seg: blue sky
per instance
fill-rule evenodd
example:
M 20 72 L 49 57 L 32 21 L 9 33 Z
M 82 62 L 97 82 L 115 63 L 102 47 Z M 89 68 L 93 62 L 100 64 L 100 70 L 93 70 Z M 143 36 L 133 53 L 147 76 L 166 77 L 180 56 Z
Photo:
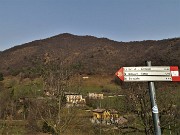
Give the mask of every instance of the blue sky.
M 7 49 L 11 47 L 35 40 L 42 39 L 63 33 L 71 33 L 77 35 L 92 35 L 98 37 L 106 37 L 113 40 L 120 41 L 130 41 L 153 40 L 157 40 L 176 37 L 180 37 L 180 0 L 0 0 L 0 51 Z

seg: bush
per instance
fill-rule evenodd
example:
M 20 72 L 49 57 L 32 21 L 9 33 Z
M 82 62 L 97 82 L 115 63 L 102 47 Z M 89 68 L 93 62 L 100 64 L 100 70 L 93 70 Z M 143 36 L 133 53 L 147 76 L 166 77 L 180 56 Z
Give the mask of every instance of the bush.
M 0 71 L 0 81 L 3 81 L 4 79 L 3 75 Z
M 45 133 L 53 133 L 54 135 L 55 132 L 53 128 L 47 124 L 49 122 L 44 122 L 43 124 L 42 131 Z

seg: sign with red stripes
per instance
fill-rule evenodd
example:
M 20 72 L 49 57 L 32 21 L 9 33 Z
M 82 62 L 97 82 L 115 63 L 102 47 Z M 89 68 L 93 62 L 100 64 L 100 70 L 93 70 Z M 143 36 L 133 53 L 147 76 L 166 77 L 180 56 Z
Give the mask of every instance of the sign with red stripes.
M 179 70 L 178 71 L 178 66 L 155 66 L 147 67 L 149 66 L 146 66 L 142 67 L 123 67 L 119 69 L 116 73 L 116 76 L 120 78 L 123 81 L 129 82 L 136 81 L 180 81 Z

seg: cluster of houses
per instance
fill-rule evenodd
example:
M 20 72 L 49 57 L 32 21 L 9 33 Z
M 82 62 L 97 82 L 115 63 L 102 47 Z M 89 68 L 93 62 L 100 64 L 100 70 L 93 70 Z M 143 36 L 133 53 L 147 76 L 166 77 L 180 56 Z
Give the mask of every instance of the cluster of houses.
M 120 124 L 125 123 L 128 121 L 125 118 L 121 117 L 119 117 L 118 111 L 117 111 L 114 109 L 101 109 L 100 108 L 92 110 L 92 115 L 91 122 L 93 123 L 100 124 L 104 124 L 108 125 L 113 124 Z M 79 106 L 84 106 L 86 103 L 86 101 L 81 94 L 73 93 L 67 93 L 66 91 L 65 95 L 66 99 L 66 107 Z M 93 93 L 88 93 L 87 98 L 92 99 L 102 99 L 104 98 L 103 94 Z
M 75 93 L 71 93 L 65 92 L 66 104 L 67 107 L 76 106 L 84 106 L 86 103 L 85 97 L 84 99 L 83 96 L 80 94 Z M 88 93 L 87 98 L 90 99 L 103 99 L 103 94 L 93 93 Z
M 114 109 L 110 109 L 96 108 L 98 109 L 91 110 L 92 114 L 92 116 L 90 120 L 93 124 L 104 124 L 108 125 L 115 124 L 122 124 L 127 122 L 127 119 L 120 117 L 118 111 L 117 111 Z M 67 108 L 75 106 L 81 107 L 86 105 L 86 100 L 82 95 L 77 93 L 65 92 L 66 106 Z M 86 98 L 94 100 L 99 99 L 104 99 L 104 95 L 101 93 L 88 93 L 86 97 Z M 20 98 L 19 101 L 20 104 L 24 105 L 28 98 Z M 18 112 L 18 114 L 20 114 L 24 112 L 23 108 L 20 108 Z M 25 112 L 23 117 L 26 118 Z M 40 99 L 39 97 L 38 99 Z

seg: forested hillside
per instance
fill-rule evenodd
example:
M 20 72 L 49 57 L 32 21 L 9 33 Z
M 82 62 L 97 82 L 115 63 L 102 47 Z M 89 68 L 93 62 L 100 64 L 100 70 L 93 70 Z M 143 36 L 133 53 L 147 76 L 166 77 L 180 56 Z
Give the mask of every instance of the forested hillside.
M 175 65 L 180 66 L 180 38 L 168 39 L 157 41 L 148 41 L 126 42 L 121 42 L 113 41 L 109 39 L 105 38 L 98 38 L 91 36 L 78 36 L 66 33 L 45 39 L 34 41 L 21 45 L 11 48 L 0 53 L 0 71 L 6 74 L 19 74 L 20 72 L 27 73 L 41 74 L 37 71 L 42 67 L 45 61 L 63 61 L 66 65 L 70 65 L 71 67 L 84 74 L 114 74 L 120 67 L 125 66 L 141 66 L 145 65 L 145 60 L 151 60 L 153 65 Z

